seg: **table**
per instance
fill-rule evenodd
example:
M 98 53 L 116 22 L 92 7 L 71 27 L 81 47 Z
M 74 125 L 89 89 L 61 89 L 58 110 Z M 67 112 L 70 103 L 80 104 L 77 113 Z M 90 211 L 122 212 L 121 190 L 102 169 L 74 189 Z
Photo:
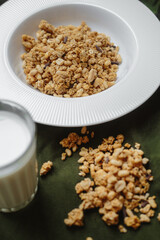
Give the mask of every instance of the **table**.
M 67 217 L 67 213 L 80 204 L 80 200 L 74 190 L 75 184 L 82 179 L 78 174 L 78 152 L 73 154 L 73 156 L 65 161 L 61 161 L 61 157 L 62 149 L 59 144 L 60 140 L 65 137 L 71 132 L 80 132 L 80 128 L 62 128 L 48 126 L 37 124 L 37 154 L 39 169 L 43 163 L 49 160 L 53 161 L 53 170 L 45 177 L 39 177 L 39 187 L 38 192 L 34 200 L 24 209 L 18 212 L 9 214 L 0 213 L 0 239 L 3 240 L 54 240 L 85 240 L 89 235 L 95 240 L 101 240 L 106 239 L 111 240 L 116 239 L 123 240 L 138 239 L 152 240 L 160 240 L 160 224 L 156 218 L 158 212 L 160 212 L 160 207 L 157 208 L 155 216 L 149 224 L 144 224 L 136 231 L 132 230 L 128 230 L 127 234 L 120 234 L 117 227 L 108 227 L 101 219 L 100 215 L 96 209 L 87 211 L 85 215 L 85 225 L 81 228 L 74 227 L 70 228 L 66 227 L 63 221 Z M 92 145 L 100 144 L 102 138 L 111 135 L 115 136 L 120 133 L 124 134 L 126 141 L 134 145 L 135 142 L 140 142 L 146 157 L 150 158 L 150 164 L 154 177 L 154 181 L 151 185 L 150 193 L 156 195 L 158 206 L 160 206 L 160 165 L 160 110 L 159 106 L 160 98 L 160 89 L 158 89 L 150 99 L 137 109 L 123 117 L 110 122 L 95 126 L 89 127 L 89 130 L 94 130 L 95 134 L 95 138 Z M 144 3 L 160 18 L 160 2 L 155 0 L 143 0 Z M 0 1 L 1 4 L 6 1 Z

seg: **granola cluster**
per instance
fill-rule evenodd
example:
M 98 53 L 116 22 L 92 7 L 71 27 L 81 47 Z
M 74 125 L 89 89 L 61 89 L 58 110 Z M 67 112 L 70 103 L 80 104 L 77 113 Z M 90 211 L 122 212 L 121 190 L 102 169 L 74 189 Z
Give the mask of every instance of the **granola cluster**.
M 118 225 L 119 231 L 123 233 L 127 232 L 126 226 L 136 229 L 144 222 L 146 223 L 150 222 L 155 213 L 155 209 L 157 205 L 155 200 L 156 196 L 150 196 L 149 192 L 150 183 L 153 179 L 150 169 L 146 169 L 146 165 L 150 159 L 143 157 L 144 153 L 140 148 L 140 144 L 136 143 L 134 148 L 129 143 L 123 144 L 124 140 L 124 136 L 120 134 L 115 138 L 112 136 L 103 139 L 103 142 L 98 147 L 94 149 L 90 147 L 89 149 L 83 147 L 79 153 L 80 157 L 78 163 L 80 164 L 79 169 L 85 178 L 83 180 L 76 184 L 75 189 L 81 200 L 81 203 L 78 208 L 74 209 L 68 214 L 68 218 L 64 220 L 65 224 L 69 226 L 74 225 L 82 226 L 83 224 L 84 211 L 88 209 L 98 208 L 104 222 L 108 225 Z M 80 224 L 77 225 L 75 212 L 79 212 Z M 119 217 L 122 213 L 123 217 L 123 226 L 119 221 Z
M 22 35 L 22 43 L 26 51 L 27 52 L 21 55 L 23 62 L 22 66 L 26 75 L 26 81 L 35 88 L 46 94 L 61 97 L 82 97 L 98 93 L 110 87 L 116 82 L 118 66 L 121 62 L 121 57 L 118 53 L 119 47 L 110 42 L 110 38 L 104 34 L 93 31 L 87 26 L 85 22 L 82 22 L 80 26 L 76 27 L 71 25 L 55 27 L 42 19 L 39 25 L 39 29 L 36 34 L 37 39 L 26 34 Z
M 43 164 L 40 170 L 40 176 L 45 175 L 52 169 L 53 165 L 54 164 L 50 161 L 48 161 L 44 163 Z

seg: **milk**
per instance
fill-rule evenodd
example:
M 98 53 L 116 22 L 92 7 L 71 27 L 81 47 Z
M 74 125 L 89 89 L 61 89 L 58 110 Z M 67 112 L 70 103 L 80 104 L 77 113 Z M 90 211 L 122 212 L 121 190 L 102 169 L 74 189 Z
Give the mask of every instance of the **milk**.
M 0 167 L 1 167 L 13 161 L 23 153 L 31 140 L 31 136 L 28 129 L 26 125 L 21 118 L 13 113 L 12 113 L 5 111 L 1 111 L 0 114 Z
M 37 173 L 36 148 L 36 144 L 35 137 L 33 137 L 31 132 L 24 119 L 23 119 L 18 115 L 13 112 L 5 111 L 0 111 L 0 211 L 8 212 L 17 210 L 27 205 L 27 203 L 31 201 L 34 196 L 37 189 Z

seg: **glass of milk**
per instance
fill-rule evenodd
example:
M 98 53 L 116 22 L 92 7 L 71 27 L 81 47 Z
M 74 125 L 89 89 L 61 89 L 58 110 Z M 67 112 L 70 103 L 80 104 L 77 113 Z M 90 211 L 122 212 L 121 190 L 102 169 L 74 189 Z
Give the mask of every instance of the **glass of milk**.
M 0 212 L 13 212 L 19 210 L 27 205 L 34 197 L 37 190 L 38 183 L 37 172 L 36 147 L 36 129 L 35 124 L 32 119 L 28 112 L 21 106 L 13 102 L 5 100 L 0 100 Z

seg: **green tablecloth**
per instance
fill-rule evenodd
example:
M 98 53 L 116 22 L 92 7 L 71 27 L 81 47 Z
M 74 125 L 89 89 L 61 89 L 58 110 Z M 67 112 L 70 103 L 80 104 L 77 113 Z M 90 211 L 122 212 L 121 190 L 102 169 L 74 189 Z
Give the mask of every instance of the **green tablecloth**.
M 64 225 L 63 221 L 67 216 L 68 212 L 79 205 L 80 201 L 74 190 L 75 184 L 81 179 L 78 175 L 78 153 L 74 153 L 72 157 L 62 163 L 60 156 L 62 152 L 59 142 L 62 138 L 66 137 L 69 132 L 74 131 L 79 132 L 80 128 L 62 128 L 46 126 L 37 124 L 37 130 L 38 144 L 37 153 L 39 168 L 44 161 L 52 160 L 54 165 L 53 171 L 43 178 L 39 178 L 39 187 L 37 195 L 30 205 L 18 212 L 10 214 L 0 214 L 0 240 L 54 240 L 85 240 L 87 236 L 91 236 L 95 240 L 110 239 L 108 240 L 119 239 L 128 240 L 133 239 L 140 240 L 160 240 L 160 224 L 156 218 L 158 212 L 160 212 L 160 110 L 159 106 L 160 98 L 160 90 L 159 88 L 149 100 L 136 110 L 125 116 L 111 122 L 88 128 L 93 129 L 96 137 L 93 142 L 94 145 L 99 144 L 102 138 L 111 135 L 115 135 L 121 133 L 125 135 L 126 141 L 131 143 L 140 142 L 146 157 L 150 157 L 150 166 L 153 172 L 154 177 L 154 181 L 151 185 L 150 193 L 157 196 L 158 207 L 155 216 L 149 224 L 144 224 L 136 231 L 132 230 L 128 230 L 127 234 L 120 234 L 116 227 L 108 227 L 102 220 L 97 210 L 91 210 L 86 212 L 85 217 L 85 226 L 81 228 L 74 227 L 69 228 Z M 145 0 L 144 3 L 156 14 L 160 17 L 160 1 L 152 0 Z M 0 3 L 5 2 L 0 0 Z

